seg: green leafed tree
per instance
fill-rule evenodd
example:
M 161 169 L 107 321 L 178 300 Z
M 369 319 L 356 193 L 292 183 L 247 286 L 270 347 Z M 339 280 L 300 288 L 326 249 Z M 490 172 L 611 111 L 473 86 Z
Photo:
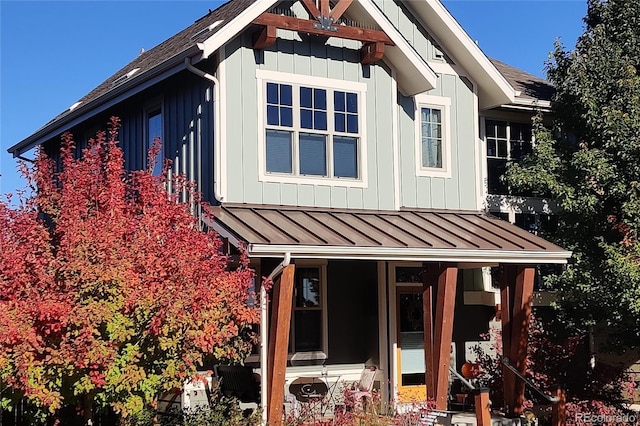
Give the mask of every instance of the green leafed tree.
M 564 247 L 575 252 L 571 264 L 563 273 L 550 279 L 549 284 L 562 291 L 560 304 L 567 319 L 575 326 L 584 330 L 597 323 L 608 326 L 610 350 L 640 345 L 640 191 L 640 0 L 589 0 L 584 32 L 579 38 L 573 51 L 557 43 L 548 70 L 548 77 L 557 90 L 552 103 L 554 122 L 553 130 L 542 127 L 540 118 L 535 122 L 536 148 L 527 161 L 511 166 L 506 177 L 511 185 L 536 191 L 541 195 L 551 196 L 559 204 L 559 228 L 553 238 Z
M 180 203 L 176 193 L 189 192 L 197 205 L 197 193 L 191 192 L 187 181 L 173 180 L 173 193 L 166 192 L 167 181 L 150 170 L 130 172 L 124 171 L 122 151 L 117 144 L 118 119 L 112 119 L 109 135 L 99 134 L 77 158 L 73 155 L 75 148 L 70 135 L 64 136 L 60 158 L 61 171 L 57 171 L 54 161 L 40 153 L 33 169 L 25 172 L 37 192 L 16 208 L 0 202 L 0 379 L 2 404 L 7 407 L 11 395 L 23 397 L 42 411 L 43 417 L 54 416 L 63 405 L 79 405 L 88 417 L 92 405 L 112 408 L 124 418 L 151 407 L 161 393 L 183 386 L 184 381 L 194 376 L 207 356 L 221 362 L 242 361 L 252 347 L 252 326 L 259 321 L 259 309 L 251 303 L 253 274 L 244 261 L 237 269 L 229 270 L 227 258 L 221 254 L 219 237 L 214 233 L 203 232 L 187 204 Z M 159 140 L 152 151 L 159 152 Z

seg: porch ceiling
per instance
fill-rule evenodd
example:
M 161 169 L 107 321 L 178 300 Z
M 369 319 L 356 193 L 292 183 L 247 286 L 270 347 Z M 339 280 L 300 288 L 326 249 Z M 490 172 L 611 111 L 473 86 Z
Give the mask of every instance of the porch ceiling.
M 213 217 L 212 227 L 234 245 L 245 244 L 251 257 L 279 257 L 287 253 L 296 258 L 371 259 L 477 263 L 481 264 L 506 263 L 536 264 L 543 263 L 565 263 L 572 253 L 507 222 L 483 213 L 471 211 L 446 211 L 417 209 L 393 211 L 330 209 L 265 205 L 227 204 L 208 208 Z

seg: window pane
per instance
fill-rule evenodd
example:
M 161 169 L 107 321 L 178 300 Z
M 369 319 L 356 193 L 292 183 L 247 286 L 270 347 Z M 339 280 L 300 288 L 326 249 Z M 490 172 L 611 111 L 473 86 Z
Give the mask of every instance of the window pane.
M 158 176 L 162 173 L 164 158 L 164 148 L 163 133 L 162 129 L 163 125 L 162 115 L 160 110 L 157 110 L 148 114 L 147 131 L 148 141 L 147 148 L 151 148 L 153 145 L 156 138 L 159 138 L 161 143 L 159 152 L 157 153 L 153 170 L 153 175 Z
M 487 120 L 486 123 L 486 136 L 489 137 L 493 137 L 496 135 L 495 126 L 495 122 L 491 120 Z
M 300 174 L 326 176 L 326 137 L 323 135 L 300 133 L 299 147 L 300 169 Z
M 267 124 L 270 125 L 279 125 L 279 108 L 276 106 L 267 105 Z
M 345 98 L 345 92 L 335 91 L 334 94 L 334 110 L 337 111 L 342 112 L 346 111 Z
M 314 89 L 314 106 L 317 110 L 318 109 L 326 110 L 326 90 L 322 89 Z
M 294 315 L 295 327 L 295 341 L 294 350 L 295 352 L 318 351 L 322 350 L 322 310 L 297 310 Z
M 296 308 L 313 307 L 321 307 L 320 288 L 320 269 L 318 268 L 301 267 L 296 269 L 295 274 L 295 290 Z
M 266 168 L 267 172 L 280 173 L 292 173 L 292 149 L 291 138 L 292 134 L 290 132 L 273 130 L 267 130 L 266 135 Z
M 280 110 L 281 116 L 281 120 L 280 124 L 281 126 L 292 127 L 293 125 L 293 119 L 292 108 L 285 107 L 281 107 Z
M 283 105 L 292 106 L 292 86 L 282 84 L 284 85 L 280 85 L 280 104 Z
M 314 129 L 319 130 L 327 130 L 327 113 L 323 111 L 315 111 L 314 114 Z
M 357 96 L 355 93 L 348 93 L 346 94 L 347 106 L 347 112 L 354 113 L 358 113 Z
M 274 83 L 267 83 L 267 103 L 272 104 L 278 104 L 278 85 Z
M 496 128 L 497 137 L 502 138 L 506 138 L 506 122 L 496 122 L 497 130 Z
M 426 168 L 442 168 L 441 155 L 441 144 L 440 140 L 432 138 L 422 138 L 422 166 Z
M 429 168 L 442 168 L 442 137 L 441 133 L 442 121 L 441 110 L 434 108 L 421 108 L 421 117 L 422 121 L 421 126 L 422 135 L 421 139 L 422 161 L 422 167 Z
M 488 191 L 490 194 L 494 194 L 507 195 L 507 187 L 505 183 L 501 181 L 500 177 L 505 173 L 506 167 L 506 160 L 500 159 L 488 159 L 488 171 L 487 169 L 488 177 Z
M 346 122 L 345 124 L 346 119 L 346 115 L 341 113 L 335 113 L 335 131 L 340 132 L 345 132 L 346 128 Z
M 507 141 L 505 140 L 501 140 L 499 141 L 498 142 L 498 156 L 502 158 L 507 158 Z
M 311 110 L 307 109 L 301 109 L 300 114 L 301 127 L 307 129 L 312 129 L 313 127 L 313 115 Z
M 300 89 L 300 103 L 301 107 L 307 108 L 311 108 L 312 106 L 312 88 L 302 87 Z
M 491 139 L 487 140 L 487 156 L 491 157 L 495 157 L 497 153 L 496 142 L 494 139 Z
M 347 117 L 347 132 L 350 133 L 358 133 L 358 116 L 356 115 L 348 114 Z
M 357 150 L 357 138 L 341 137 L 334 137 L 333 147 L 334 155 L 334 176 L 337 177 L 358 178 Z

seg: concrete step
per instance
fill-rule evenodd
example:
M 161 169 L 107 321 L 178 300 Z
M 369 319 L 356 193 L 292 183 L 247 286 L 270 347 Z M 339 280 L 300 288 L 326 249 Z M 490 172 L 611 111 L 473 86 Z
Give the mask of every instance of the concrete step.
M 475 413 L 469 412 L 445 411 L 433 411 L 420 420 L 419 425 L 422 426 L 475 426 L 477 425 Z M 491 420 L 492 426 L 521 426 L 522 422 L 520 418 L 508 418 L 493 414 Z

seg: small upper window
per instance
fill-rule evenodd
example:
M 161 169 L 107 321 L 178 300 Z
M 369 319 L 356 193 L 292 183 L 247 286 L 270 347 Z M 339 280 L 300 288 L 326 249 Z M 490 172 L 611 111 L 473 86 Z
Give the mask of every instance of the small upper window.
M 416 100 L 416 152 L 417 174 L 423 176 L 433 176 L 450 177 L 450 151 L 449 120 L 450 98 L 424 95 L 417 95 Z
M 155 159 L 152 171 L 154 175 L 158 176 L 162 173 L 164 157 L 163 123 L 162 112 L 160 107 L 149 110 L 147 113 L 146 128 L 147 150 L 153 146 L 155 140 L 158 138 L 161 142 L 160 149 Z

